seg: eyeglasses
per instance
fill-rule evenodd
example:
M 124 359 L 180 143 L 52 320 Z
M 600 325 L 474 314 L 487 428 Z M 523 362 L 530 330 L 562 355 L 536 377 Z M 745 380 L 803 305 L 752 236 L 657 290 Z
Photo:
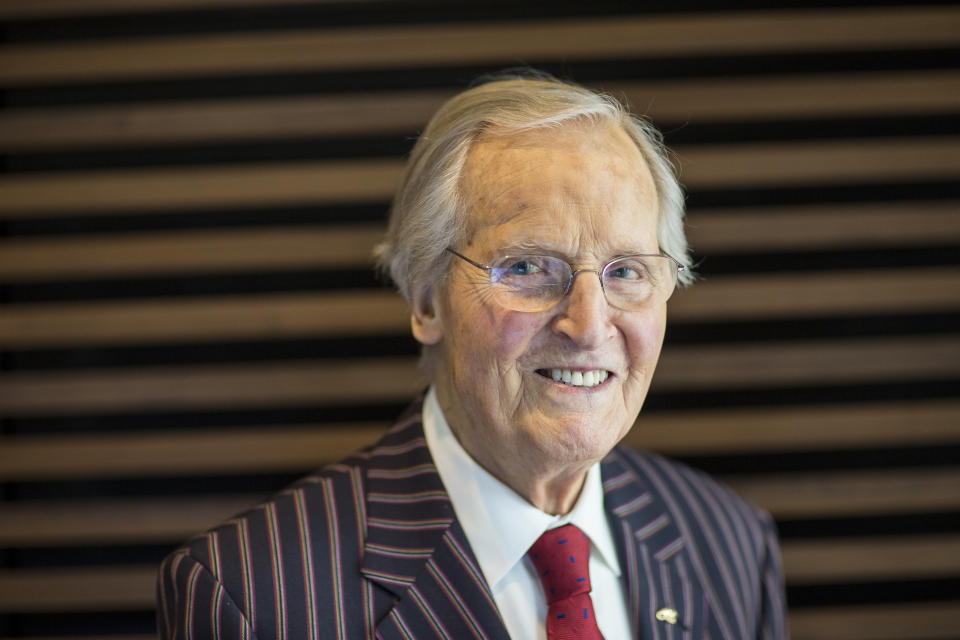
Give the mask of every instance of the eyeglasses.
M 564 298 L 572 286 L 575 277 L 580 273 L 591 272 L 598 275 L 607 303 L 626 312 L 640 310 L 669 299 L 675 289 L 679 274 L 686 268 L 667 254 L 644 254 L 619 257 L 608 262 L 600 270 L 582 269 L 576 270 L 565 260 L 553 256 L 525 255 L 504 257 L 489 265 L 478 263 L 448 247 L 449 252 L 477 268 L 486 271 L 496 300 L 501 306 L 515 311 L 536 312 L 548 310 Z

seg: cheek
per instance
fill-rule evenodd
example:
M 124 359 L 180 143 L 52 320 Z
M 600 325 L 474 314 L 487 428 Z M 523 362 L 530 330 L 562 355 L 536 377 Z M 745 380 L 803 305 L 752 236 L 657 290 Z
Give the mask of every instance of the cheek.
M 504 312 L 497 323 L 497 333 L 496 337 L 498 341 L 495 348 L 504 359 L 514 361 L 520 358 L 527 350 L 533 338 L 537 335 L 543 324 L 538 314 L 514 312 Z
M 460 315 L 454 349 L 459 356 L 459 368 L 473 376 L 508 374 L 516 369 L 518 363 L 543 325 L 543 321 L 538 314 L 523 313 L 505 310 L 493 305 L 472 308 L 469 312 Z
M 658 311 L 646 314 L 630 325 L 625 331 L 628 352 L 631 362 L 631 368 L 644 370 L 647 376 L 651 375 L 659 357 L 665 333 L 666 317 L 665 311 Z
M 530 349 L 532 339 L 537 335 L 539 324 L 530 314 L 507 311 L 501 311 L 496 314 L 496 320 L 487 327 L 483 340 L 477 340 L 473 347 L 476 357 L 474 373 L 480 376 L 492 377 L 503 398 L 515 398 L 522 383 L 522 366 L 525 356 Z

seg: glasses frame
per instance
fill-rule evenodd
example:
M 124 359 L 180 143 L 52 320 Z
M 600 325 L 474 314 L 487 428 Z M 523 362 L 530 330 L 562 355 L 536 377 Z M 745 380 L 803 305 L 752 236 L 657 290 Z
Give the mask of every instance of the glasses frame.
M 664 301 L 669 300 L 676 288 L 680 273 L 686 270 L 686 266 L 668 254 L 662 252 L 655 254 L 632 254 L 615 257 L 603 264 L 600 269 L 574 269 L 573 265 L 565 260 L 553 256 L 549 256 L 566 263 L 570 271 L 570 275 L 564 288 L 563 293 L 557 301 L 542 310 L 550 309 L 567 296 L 577 275 L 586 272 L 595 273 L 598 277 L 604 297 L 608 304 L 621 310 L 630 311 L 630 309 L 624 309 L 609 300 L 603 280 L 603 274 L 611 264 L 624 259 L 634 257 L 658 257 L 667 258 L 675 267 L 673 286 Z M 445 250 L 475 267 L 485 271 L 488 275 L 496 267 L 477 262 L 447 246 Z M 506 256 L 520 258 L 525 256 Z M 537 254 L 530 254 L 531 258 Z M 521 309 L 514 309 L 518 311 L 524 311 Z

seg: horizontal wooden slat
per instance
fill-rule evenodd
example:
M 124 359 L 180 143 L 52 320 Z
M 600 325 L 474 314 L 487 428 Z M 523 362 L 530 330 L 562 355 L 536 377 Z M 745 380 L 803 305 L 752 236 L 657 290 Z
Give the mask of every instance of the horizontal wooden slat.
M 935 336 L 931 337 L 888 338 L 855 340 L 831 340 L 767 344 L 697 345 L 665 348 L 652 383 L 654 389 L 728 389 L 785 385 L 834 384 L 856 381 L 902 380 L 951 376 L 960 373 L 960 336 Z
M 831 472 L 803 472 L 724 478 L 725 482 L 741 494 L 772 513 L 777 518 L 806 518 L 847 517 L 869 514 L 906 514 L 960 509 L 960 470 L 933 468 L 929 470 L 897 469 Z
M 155 210 L 174 210 L 186 207 L 232 207 L 285 206 L 348 202 L 380 202 L 392 198 L 403 168 L 401 160 L 375 160 L 337 162 L 311 162 L 230 167 L 72 172 L 60 174 L 33 174 L 0 179 L 0 216 L 14 212 L 21 214 L 84 214 L 93 212 L 134 213 L 144 208 Z
M 6 546 L 38 547 L 64 545 L 176 543 L 256 504 L 264 496 L 256 495 L 115 498 L 84 501 L 50 501 L 7 504 L 0 507 L 0 543 Z M 730 478 L 730 484 L 748 498 L 780 518 L 817 518 L 872 514 L 910 514 L 936 510 L 957 510 L 960 506 L 957 488 L 960 478 L 960 470 L 889 470 L 827 473 L 800 473 L 753 477 L 745 481 Z
M 904 640 L 910 638 L 921 638 L 925 640 L 950 639 L 956 638 L 958 621 L 960 617 L 960 601 L 907 604 L 889 603 L 879 605 L 823 607 L 792 610 L 790 614 L 791 637 L 795 640 Z
M 192 429 L 186 433 L 115 434 L 24 438 L 18 437 L 0 438 L 0 480 L 30 480 L 79 477 L 129 477 L 134 476 L 305 471 L 341 459 L 375 441 L 389 428 L 389 422 L 334 425 L 315 425 L 297 426 L 273 425 L 231 430 L 208 430 Z
M 230 140 L 235 141 L 313 136 L 333 136 L 413 133 L 419 131 L 444 100 L 454 94 L 449 91 L 431 91 L 409 92 L 397 91 L 385 93 L 270 99 L 266 98 L 139 104 L 120 106 L 20 109 L 12 109 L 0 114 L 0 149 L 17 150 L 37 150 L 92 145 L 99 146 L 164 145 Z
M 74 500 L 69 502 L 21 502 L 0 506 L 0 541 L 7 546 L 44 547 L 54 545 L 149 544 L 175 544 L 257 504 L 266 495 L 234 494 L 214 497 L 139 498 L 129 499 Z
M 786 578 L 788 582 L 817 583 L 847 581 L 855 582 L 942 577 L 960 575 L 960 534 L 943 534 L 873 538 L 790 540 L 781 545 Z
M 677 291 L 667 304 L 670 320 L 709 320 L 718 321 L 850 314 L 855 313 L 913 312 L 955 310 L 960 306 L 960 269 L 953 267 L 922 269 L 842 272 L 810 274 L 803 273 L 709 278 L 698 282 L 689 289 Z
M 0 570 L 0 613 L 24 612 L 151 610 L 155 607 L 156 566 L 124 566 L 124 567 L 47 569 L 27 570 Z
M 268 270 L 312 267 L 319 268 L 372 267 L 374 245 L 382 239 L 384 230 L 380 225 L 329 228 L 276 228 L 236 231 L 206 231 L 183 233 L 154 233 L 119 236 L 112 235 L 59 239 L 30 239 L 5 241 L 0 247 L 0 280 L 94 277 L 98 276 L 129 277 L 170 273 L 224 272 L 250 270 Z
M 626 99 L 634 111 L 665 122 L 786 119 L 862 115 L 905 115 L 954 110 L 960 100 L 957 76 L 952 72 L 918 70 L 907 73 L 900 72 L 842 73 L 778 76 L 774 75 L 745 78 L 711 78 L 692 80 L 669 80 L 645 83 L 612 83 L 603 85 L 603 89 Z
M 301 472 L 342 458 L 375 441 L 389 425 L 385 423 L 278 425 L 166 433 L 124 433 L 42 436 L 12 436 L 0 439 L 0 480 L 21 481 L 95 477 L 124 477 L 230 473 Z M 960 401 L 945 400 L 814 407 L 649 414 L 642 413 L 625 442 L 632 446 L 673 455 L 683 455 L 874 447 L 919 446 L 960 442 Z
M 927 179 L 946 179 L 960 173 L 960 138 L 944 137 L 933 139 L 880 139 L 845 141 L 779 143 L 757 143 L 737 145 L 721 145 L 699 148 L 676 148 L 676 154 L 679 160 L 681 181 L 690 188 L 722 188 L 752 186 L 786 186 L 810 183 L 834 184 L 855 181 L 869 181 Z
M 81 237 L 8 239 L 0 247 L 0 281 L 95 277 L 132 277 L 170 273 L 226 272 L 238 270 L 265 270 L 312 267 L 316 268 L 371 267 L 374 247 L 382 238 L 386 228 L 379 224 L 327 227 L 270 227 L 261 229 L 86 235 Z M 834 247 L 896 246 L 960 241 L 960 202 L 937 202 L 782 208 L 761 210 L 693 211 L 689 219 L 689 240 L 698 253 L 789 250 Z
M 940 202 L 905 202 L 739 209 L 690 210 L 688 217 L 688 240 L 696 252 L 703 255 L 720 252 L 733 253 L 752 251 L 821 250 L 835 248 L 861 248 L 873 246 L 909 246 L 960 241 L 960 201 Z
M 710 454 L 775 451 L 794 451 L 872 447 L 914 446 L 960 442 L 960 400 L 933 400 L 929 401 L 889 402 L 822 406 L 795 406 L 772 409 L 766 408 L 649 414 L 641 413 L 626 441 L 634 447 L 675 455 Z
M 425 385 L 412 357 L 375 360 L 281 363 L 250 365 L 138 368 L 115 371 L 37 372 L 10 373 L 0 380 L 0 409 L 11 415 L 55 415 L 63 413 L 189 408 L 283 406 L 288 404 L 400 400 L 410 396 Z M 960 338 L 935 336 L 844 341 L 817 341 L 777 344 L 676 347 L 666 348 L 653 383 L 655 389 L 729 389 L 783 385 L 830 384 L 951 377 L 960 373 Z
M 34 347 L 76 344 L 119 344 L 206 340 L 265 339 L 318 336 L 327 337 L 368 335 L 380 333 L 406 333 L 409 329 L 409 308 L 400 295 L 389 291 L 355 291 L 343 293 L 259 295 L 219 297 L 208 300 L 147 301 L 28 305 L 9 305 L 0 318 L 0 345 L 8 347 Z
M 401 159 L 232 166 L 121 170 L 19 175 L 0 178 L 0 217 L 101 212 L 132 213 L 142 210 L 173 210 L 190 207 L 238 207 L 325 204 L 347 201 L 371 202 L 390 199 L 402 173 Z M 946 137 L 932 138 L 892 138 L 876 140 L 745 144 L 677 148 L 682 181 L 691 188 L 705 188 L 790 185 L 809 183 L 840 183 L 852 180 L 952 179 L 960 176 L 960 138 Z
M 308 403 L 385 401 L 402 401 L 410 398 L 426 385 L 418 371 L 415 358 L 391 358 L 387 359 L 292 363 L 264 363 L 260 365 L 204 366 L 185 368 L 178 367 L 130 370 L 115 372 L 87 372 L 44 374 L 27 373 L 7 375 L 0 383 L 0 408 L 12 415 L 82 411 L 162 410 L 226 406 L 247 408 Z
M 485 23 L 349 28 L 335 30 L 163 37 L 116 42 L 10 46 L 0 54 L 0 83 L 10 86 L 51 82 L 85 82 L 123 78 L 304 71 L 426 65 L 507 64 L 517 60 L 588 59 L 634 56 L 794 52 L 821 49 L 886 49 L 948 45 L 960 41 L 956 28 L 960 13 L 952 8 L 928 8 L 809 11 L 786 11 L 705 15 L 682 14 L 546 20 L 517 23 Z
M 454 92 L 432 90 L 322 96 L 195 101 L 88 107 L 9 109 L 0 114 L 0 149 L 15 151 L 57 149 L 87 146 L 116 147 L 135 145 L 169 145 L 230 140 L 277 139 L 308 136 L 403 134 L 419 131 L 437 108 Z M 858 74 L 809 75 L 783 79 L 775 76 L 741 79 L 708 79 L 606 84 L 599 88 L 626 99 L 636 111 L 661 122 L 680 122 L 880 115 L 916 115 L 942 112 L 960 107 L 960 75 L 947 70 Z

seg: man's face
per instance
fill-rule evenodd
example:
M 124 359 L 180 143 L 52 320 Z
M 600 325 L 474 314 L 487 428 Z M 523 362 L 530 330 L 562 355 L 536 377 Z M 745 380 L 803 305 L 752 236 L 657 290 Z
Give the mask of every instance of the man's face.
M 547 312 L 521 312 L 505 309 L 492 299 L 487 273 L 455 258 L 443 287 L 432 296 L 434 317 L 414 318 L 414 332 L 421 341 L 438 345 L 433 379 L 444 414 L 462 445 L 482 466 L 518 491 L 523 482 L 515 476 L 524 473 L 563 475 L 581 472 L 605 455 L 629 430 L 643 404 L 659 354 L 665 329 L 665 302 L 643 311 L 624 312 L 607 304 L 596 274 L 578 274 L 567 296 Z M 455 249 L 479 263 L 489 264 L 506 255 L 539 254 L 561 256 L 578 269 L 600 269 L 611 258 L 625 254 L 658 253 L 656 193 L 652 177 L 637 147 L 620 127 L 577 122 L 556 128 L 500 137 L 488 135 L 477 141 L 468 157 L 461 185 L 469 211 L 468 241 Z M 552 380 L 553 370 L 608 372 L 606 380 L 595 387 L 575 386 Z

